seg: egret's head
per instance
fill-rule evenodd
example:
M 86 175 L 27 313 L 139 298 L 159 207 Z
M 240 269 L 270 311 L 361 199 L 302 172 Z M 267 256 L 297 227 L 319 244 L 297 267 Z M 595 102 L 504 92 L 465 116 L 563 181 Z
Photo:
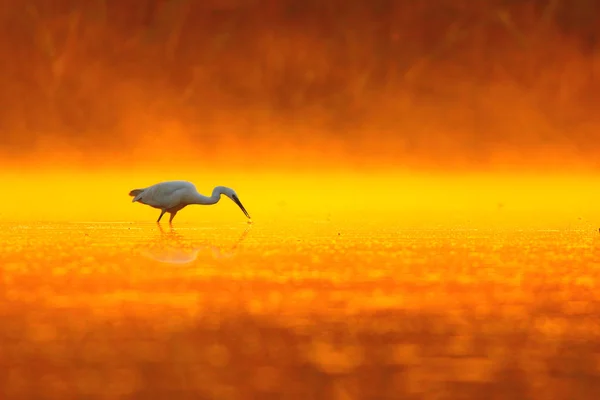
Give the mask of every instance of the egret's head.
M 229 198 L 238 205 L 243 212 L 246 216 L 246 217 L 250 219 L 251 218 L 239 199 L 236 193 L 233 189 L 227 187 L 221 186 L 219 186 L 214 189 L 220 194 L 223 194 Z

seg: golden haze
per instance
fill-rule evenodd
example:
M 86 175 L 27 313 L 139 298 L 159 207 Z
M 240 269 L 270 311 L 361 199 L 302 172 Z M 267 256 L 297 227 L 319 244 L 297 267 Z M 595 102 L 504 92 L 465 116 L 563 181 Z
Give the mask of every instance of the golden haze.
M 0 175 L 4 188 L 10 188 L 10 195 L 4 195 L 0 200 L 0 221 L 95 221 L 154 222 L 160 212 L 147 206 L 132 203 L 127 191 L 165 180 L 186 179 L 193 181 L 200 192 L 209 195 L 215 185 L 226 185 L 235 189 L 256 223 L 298 223 L 304 219 L 338 222 L 350 221 L 367 226 L 382 223 L 403 228 L 435 228 L 448 226 L 471 228 L 593 228 L 600 223 L 600 212 L 597 206 L 600 190 L 593 175 L 546 174 L 482 173 L 418 173 L 406 171 L 373 172 L 341 171 L 280 172 L 253 170 L 246 171 L 213 169 L 205 172 L 204 168 L 157 171 L 124 168 L 118 171 L 51 171 L 5 172 Z M 189 206 L 177 216 L 176 223 L 243 223 L 245 217 L 233 203 L 224 198 L 219 204 L 212 206 Z

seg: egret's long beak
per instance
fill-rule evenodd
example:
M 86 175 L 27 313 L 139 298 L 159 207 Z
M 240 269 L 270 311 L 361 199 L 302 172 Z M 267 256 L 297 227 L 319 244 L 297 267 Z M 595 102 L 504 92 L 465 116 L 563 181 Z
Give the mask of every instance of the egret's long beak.
M 247 218 L 251 219 L 250 215 L 248 213 L 242 204 L 237 196 L 233 195 L 232 197 L 233 201 L 237 204 L 246 216 Z

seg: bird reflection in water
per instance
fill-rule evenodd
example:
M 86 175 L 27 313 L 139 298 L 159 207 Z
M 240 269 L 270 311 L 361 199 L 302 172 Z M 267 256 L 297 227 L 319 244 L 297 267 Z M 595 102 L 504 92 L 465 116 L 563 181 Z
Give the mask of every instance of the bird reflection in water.
M 250 225 L 245 229 L 237 241 L 232 245 L 219 245 L 211 243 L 203 244 L 194 243 L 186 238 L 171 226 L 167 231 L 159 224 L 157 224 L 160 234 L 147 245 L 143 246 L 140 250 L 140 254 L 147 258 L 163 263 L 176 264 L 190 264 L 197 260 L 200 253 L 210 252 L 213 258 L 217 259 L 230 258 L 234 257 L 237 253 L 238 248 L 250 231 Z

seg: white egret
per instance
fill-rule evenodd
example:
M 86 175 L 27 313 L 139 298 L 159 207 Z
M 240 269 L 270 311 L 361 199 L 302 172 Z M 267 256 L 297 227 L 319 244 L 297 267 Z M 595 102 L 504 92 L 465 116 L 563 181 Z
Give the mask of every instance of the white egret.
M 237 204 L 248 218 L 251 218 L 240 201 L 236 193 L 233 189 L 222 186 L 215 187 L 210 197 L 200 194 L 192 183 L 185 181 L 166 181 L 141 189 L 130 190 L 129 195 L 133 197 L 132 202 L 138 202 L 162 210 L 157 222 L 158 223 L 166 212 L 170 213 L 169 223 L 171 223 L 176 214 L 185 207 L 192 204 L 209 205 L 215 204 L 220 200 L 221 195 L 225 195 Z

